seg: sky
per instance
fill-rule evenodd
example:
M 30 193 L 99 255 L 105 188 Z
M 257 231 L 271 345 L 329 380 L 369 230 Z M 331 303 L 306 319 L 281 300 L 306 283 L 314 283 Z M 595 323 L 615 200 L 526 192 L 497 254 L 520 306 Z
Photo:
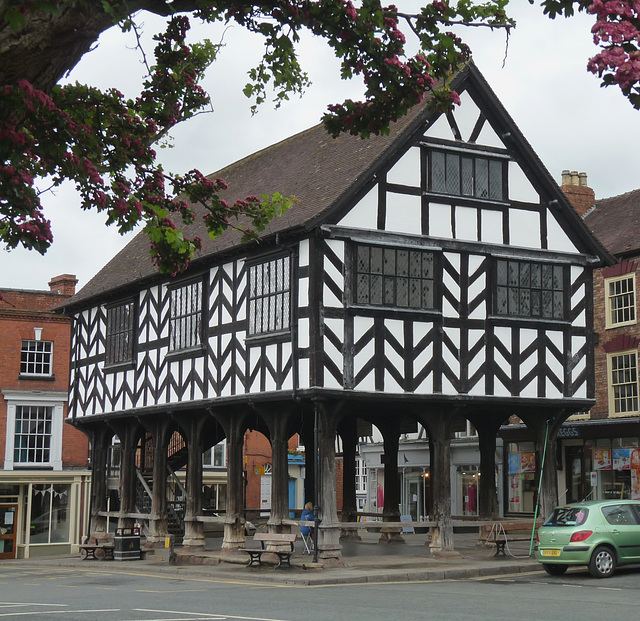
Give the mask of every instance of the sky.
M 640 111 L 635 111 L 616 87 L 600 88 L 599 79 L 586 71 L 587 60 L 597 51 L 590 33 L 593 17 L 582 15 L 568 19 L 549 20 L 538 6 L 532 6 L 525 0 L 513 0 L 509 12 L 518 22 L 507 43 L 504 33 L 481 28 L 460 32 L 473 51 L 474 61 L 555 180 L 560 183 L 562 169 L 585 172 L 597 198 L 616 196 L 640 187 L 638 172 L 640 161 Z M 180 173 L 196 167 L 206 175 L 261 149 L 318 123 L 328 104 L 359 97 L 360 83 L 340 81 L 338 62 L 324 41 L 305 35 L 300 46 L 301 62 L 313 83 L 302 98 L 295 97 L 276 110 L 266 102 L 253 117 L 250 102 L 242 93 L 248 70 L 260 60 L 262 41 L 237 26 L 213 29 L 193 22 L 194 33 L 225 44 L 215 64 L 210 68 L 203 85 L 212 97 L 213 111 L 183 123 L 172 131 L 171 147 L 157 150 L 165 169 Z M 51 219 L 55 243 L 44 256 L 19 248 L 10 252 L 0 247 L 0 289 L 48 289 L 48 280 L 60 274 L 74 274 L 78 279 L 78 291 L 132 238 L 104 225 L 105 216 L 81 210 L 74 188 L 69 184 L 43 196 L 44 213 Z M 144 72 L 132 33 L 124 34 L 114 28 L 103 34 L 94 50 L 85 56 L 67 79 L 102 87 L 115 86 L 127 96 L 137 96 Z M 157 17 L 144 13 L 138 17 L 147 41 L 145 48 L 152 52 L 151 34 L 163 29 Z M 399 11 L 410 12 L 420 5 L 418 0 L 396 0 Z

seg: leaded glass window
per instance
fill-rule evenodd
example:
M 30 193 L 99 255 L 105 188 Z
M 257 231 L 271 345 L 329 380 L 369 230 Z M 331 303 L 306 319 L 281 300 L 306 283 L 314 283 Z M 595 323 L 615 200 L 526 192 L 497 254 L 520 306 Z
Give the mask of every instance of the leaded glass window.
M 461 154 L 453 152 L 431 151 L 429 160 L 430 164 L 430 171 L 428 187 L 430 191 L 458 196 L 465 196 L 493 200 L 505 200 L 504 182 L 506 173 L 503 161 L 469 154 Z
M 249 270 L 248 329 L 249 335 L 255 335 L 275 333 L 290 329 L 290 300 L 291 296 L 290 255 L 283 255 L 258 264 L 250 265 Z
M 356 249 L 355 290 L 355 303 L 365 305 L 417 309 L 433 309 L 435 305 L 434 279 L 435 275 L 434 256 L 432 252 L 399 248 L 358 245 Z
M 133 361 L 135 340 L 134 333 L 135 306 L 133 301 L 129 301 L 125 303 L 107 308 L 106 313 L 106 347 L 105 362 L 107 365 L 124 363 Z
M 203 284 L 200 280 L 172 289 L 170 293 L 169 349 L 172 352 L 196 348 L 202 344 L 202 310 Z
M 520 317 L 538 317 L 548 319 L 565 319 L 564 267 L 550 264 L 516 261 L 498 260 L 496 264 L 496 314 L 500 315 Z

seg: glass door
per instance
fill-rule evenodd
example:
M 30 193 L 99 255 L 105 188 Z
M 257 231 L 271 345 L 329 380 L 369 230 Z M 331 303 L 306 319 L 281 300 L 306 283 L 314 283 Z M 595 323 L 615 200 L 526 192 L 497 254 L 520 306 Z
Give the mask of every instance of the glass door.
M 16 542 L 16 527 L 17 505 L 0 505 L 0 559 L 11 559 L 15 558 Z

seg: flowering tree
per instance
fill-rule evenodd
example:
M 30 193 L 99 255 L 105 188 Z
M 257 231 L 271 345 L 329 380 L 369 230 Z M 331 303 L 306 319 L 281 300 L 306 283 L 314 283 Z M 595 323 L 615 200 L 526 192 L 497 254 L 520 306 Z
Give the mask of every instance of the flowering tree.
M 162 169 L 155 159 L 154 144 L 178 123 L 208 108 L 209 98 L 199 85 L 205 69 L 215 60 L 218 47 L 207 40 L 188 44 L 189 16 L 212 24 L 234 22 L 263 37 L 266 49 L 260 63 L 250 73 L 245 92 L 256 106 L 266 101 L 268 88 L 273 91 L 276 105 L 292 94 L 302 93 L 309 82 L 295 54 L 300 31 L 306 29 L 325 40 L 341 61 L 341 77 L 362 79 L 365 87 L 364 99 L 330 106 L 323 120 L 332 136 L 344 131 L 363 136 L 388 131 L 389 123 L 399 118 L 431 91 L 431 104 L 445 110 L 455 104 L 458 96 L 446 87 L 447 78 L 471 57 L 469 48 L 450 29 L 456 25 L 509 29 L 515 24 L 504 14 L 508 0 L 431 0 L 418 14 L 403 14 L 395 6 L 383 7 L 378 0 L 360 0 L 357 7 L 348 0 L 263 0 L 250 3 L 237 0 L 0 0 L 0 241 L 9 249 L 22 245 L 42 253 L 53 243 L 50 224 L 43 214 L 40 199 L 42 188 L 73 180 L 80 194 L 83 208 L 105 212 L 108 222 L 124 233 L 140 224 L 149 237 L 151 257 L 161 271 L 174 273 L 186 268 L 202 240 L 186 238 L 180 227 L 195 219 L 194 204 L 203 205 L 208 233 L 214 237 L 231 226 L 240 228 L 249 240 L 296 200 L 278 195 L 251 196 L 230 205 L 219 195 L 226 187 L 224 180 L 208 178 L 196 170 L 178 176 Z M 168 17 L 166 30 L 155 37 L 154 57 L 138 98 L 128 99 L 114 89 L 103 91 L 77 83 L 59 87 L 58 82 L 94 44 L 100 33 L 116 24 L 125 30 L 136 29 L 135 19 L 141 9 Z M 541 2 L 549 16 L 587 10 L 597 16 L 594 34 L 603 51 L 590 62 L 590 69 L 602 77 L 604 84 L 617 83 L 636 107 L 640 107 L 638 51 L 638 3 L 630 0 L 594 1 L 548 0 Z M 410 58 L 405 50 L 405 33 L 417 37 L 422 51 Z
M 209 107 L 209 97 L 198 84 L 205 70 L 216 57 L 217 47 L 208 41 L 188 44 L 189 16 L 209 23 L 234 21 L 264 38 L 266 50 L 260 63 L 250 73 L 245 92 L 258 105 L 266 99 L 268 89 L 273 89 L 276 105 L 293 93 L 301 93 L 309 81 L 298 62 L 295 45 L 303 28 L 325 39 L 342 61 L 342 77 L 360 76 L 367 90 L 363 102 L 348 101 L 331 107 L 324 120 L 332 135 L 344 130 L 364 136 L 387 131 L 389 123 L 407 112 L 439 80 L 444 80 L 469 58 L 469 50 L 457 37 L 444 31 L 446 25 L 457 22 L 496 27 L 510 27 L 502 9 L 508 0 L 489 0 L 485 6 L 462 0 L 455 10 L 439 0 L 430 4 L 418 15 L 403 15 L 394 7 L 383 8 L 378 0 L 364 0 L 357 9 L 349 0 L 271 0 L 254 2 L 189 0 L 0 0 L 0 240 L 8 249 L 21 245 L 44 253 L 52 241 L 50 223 L 43 214 L 40 200 L 41 186 L 54 186 L 69 178 L 77 185 L 83 208 L 99 210 L 122 233 L 140 224 L 150 238 L 151 256 L 161 271 L 174 273 L 186 267 L 201 243 L 198 238 L 187 239 L 180 228 L 194 220 L 193 204 L 203 205 L 208 233 L 214 237 L 230 226 L 241 228 L 249 240 L 273 217 L 289 207 L 295 199 L 277 195 L 251 196 L 230 205 L 219 195 L 226 187 L 224 180 L 208 178 L 196 170 L 178 176 L 162 169 L 155 159 L 154 144 L 178 123 Z M 115 89 L 105 91 L 79 84 L 59 86 L 58 82 L 96 41 L 100 33 L 116 24 L 125 30 L 135 28 L 136 12 L 142 9 L 168 17 L 166 31 L 157 35 L 153 61 L 138 98 L 128 99 Z M 400 21 L 422 41 L 424 52 L 408 59 Z M 456 97 L 445 88 L 439 90 L 435 99 L 441 107 L 451 105 Z
M 571 16 L 577 11 L 589 13 L 595 17 L 595 23 L 592 29 L 594 41 L 601 49 L 588 63 L 588 70 L 602 78 L 602 86 L 617 85 L 635 108 L 640 110 L 640 2 L 636 0 L 545 0 L 543 4 L 545 13 L 554 18 L 558 15 Z

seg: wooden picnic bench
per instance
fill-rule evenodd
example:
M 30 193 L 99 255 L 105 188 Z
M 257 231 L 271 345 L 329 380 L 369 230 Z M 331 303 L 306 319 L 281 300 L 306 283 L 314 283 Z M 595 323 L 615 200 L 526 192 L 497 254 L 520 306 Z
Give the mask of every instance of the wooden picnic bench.
M 83 560 L 91 559 L 96 560 L 114 560 L 114 543 L 107 541 L 99 542 L 96 538 L 93 543 L 88 542 L 79 545 L 80 552 L 83 557 Z M 100 550 L 103 552 L 99 558 L 96 554 Z
M 241 548 L 240 551 L 247 553 L 250 558 L 247 566 L 262 565 L 262 555 L 265 553 L 272 553 L 278 556 L 279 561 L 275 568 L 292 567 L 290 560 L 294 550 L 294 543 L 297 538 L 297 534 L 277 533 L 256 533 L 253 537 L 252 542 L 260 543 L 260 548 L 255 547 L 249 547 Z

